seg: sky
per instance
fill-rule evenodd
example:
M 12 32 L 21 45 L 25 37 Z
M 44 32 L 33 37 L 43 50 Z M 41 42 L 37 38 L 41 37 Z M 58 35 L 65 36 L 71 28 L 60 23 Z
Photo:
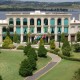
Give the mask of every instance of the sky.
M 69 2 L 80 1 L 80 0 L 24 0 L 25 1 L 35 1 L 46 2 Z M 23 0 L 22 0 L 22 1 L 23 1 Z

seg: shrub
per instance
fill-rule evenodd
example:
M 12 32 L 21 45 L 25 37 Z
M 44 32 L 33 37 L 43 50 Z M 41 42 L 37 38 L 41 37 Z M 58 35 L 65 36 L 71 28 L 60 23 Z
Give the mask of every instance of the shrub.
M 32 67 L 28 59 L 24 59 L 21 64 L 19 71 L 19 74 L 24 77 L 26 77 L 32 75 L 32 71 L 33 71 Z
M 57 53 L 61 50 L 59 48 L 55 48 L 57 49 L 54 49 L 53 53 L 55 54 L 59 54 Z
M 78 32 L 77 35 L 77 41 L 80 42 L 80 32 Z
M 33 44 L 37 44 L 37 42 L 39 41 L 35 40 L 34 39 Z
M 15 31 L 13 38 L 13 42 L 18 43 L 19 42 L 18 35 Z
M 62 50 L 63 55 L 70 57 L 71 54 L 68 47 L 66 47 L 63 49 Z
M 2 77 L 0 75 L 0 80 L 2 80 Z
M 37 69 L 36 68 L 36 61 L 32 55 L 31 54 L 28 58 L 29 62 L 30 63 L 33 70 Z
M 78 69 L 74 74 L 74 75 L 72 80 L 80 80 L 80 69 Z
M 12 44 L 11 44 L 8 46 L 10 50 L 11 49 L 17 48 Z
M 27 46 L 24 47 L 24 52 L 26 56 L 28 52 L 31 47 L 31 44 L 29 43 L 28 42 Z
M 71 47 L 68 41 L 66 39 L 63 43 L 62 50 L 63 55 L 70 57 L 71 53 Z
M 27 54 L 28 57 L 30 57 L 30 56 L 34 58 L 36 61 L 37 59 L 37 55 L 34 48 L 30 48 Z
M 50 49 L 55 49 L 55 45 L 54 40 L 51 40 L 50 43 Z
M 44 41 L 41 37 L 40 41 L 39 46 L 44 45 Z
M 4 41 L 2 45 L 3 48 L 8 48 L 9 45 L 12 44 L 12 39 L 11 41 L 10 37 L 7 36 Z
M 19 50 L 24 50 L 24 46 L 21 45 L 16 48 Z
M 71 52 L 71 47 L 68 41 L 66 39 L 63 43 L 62 48 L 63 49 L 66 47 L 68 47 Z
M 41 57 L 46 57 L 47 53 L 47 51 L 43 45 L 42 45 L 40 46 L 39 47 L 38 52 L 38 56 Z
M 61 42 L 64 42 L 65 40 L 65 33 L 62 33 L 61 36 Z
M 80 52 L 80 44 L 78 43 L 73 45 L 74 47 L 75 52 Z

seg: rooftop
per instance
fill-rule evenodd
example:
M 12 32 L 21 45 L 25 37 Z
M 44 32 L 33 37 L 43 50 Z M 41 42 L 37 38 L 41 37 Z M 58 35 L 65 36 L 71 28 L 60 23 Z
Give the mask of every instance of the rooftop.
M 15 14 L 20 15 L 71 15 L 71 14 L 64 12 L 58 12 L 46 11 L 41 11 L 37 10 L 39 11 L 34 11 L 22 12 L 10 12 L 5 15 L 17 15 Z

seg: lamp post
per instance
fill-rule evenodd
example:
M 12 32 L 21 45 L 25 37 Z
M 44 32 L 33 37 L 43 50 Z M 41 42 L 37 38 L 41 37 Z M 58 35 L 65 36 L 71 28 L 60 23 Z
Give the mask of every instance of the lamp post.
M 59 47 L 60 49 L 60 44 L 61 36 L 60 38 L 61 32 L 61 31 L 58 32 L 59 36 Z

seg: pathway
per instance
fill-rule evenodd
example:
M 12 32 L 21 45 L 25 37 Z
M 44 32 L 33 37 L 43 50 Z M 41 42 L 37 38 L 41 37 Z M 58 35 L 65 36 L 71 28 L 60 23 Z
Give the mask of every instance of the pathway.
M 36 80 L 40 77 L 45 74 L 54 67 L 61 61 L 61 58 L 58 56 L 54 54 L 48 53 L 48 57 L 49 55 L 52 59 L 53 60 L 49 63 L 43 68 L 35 73 L 31 76 L 28 77 L 24 80 Z

